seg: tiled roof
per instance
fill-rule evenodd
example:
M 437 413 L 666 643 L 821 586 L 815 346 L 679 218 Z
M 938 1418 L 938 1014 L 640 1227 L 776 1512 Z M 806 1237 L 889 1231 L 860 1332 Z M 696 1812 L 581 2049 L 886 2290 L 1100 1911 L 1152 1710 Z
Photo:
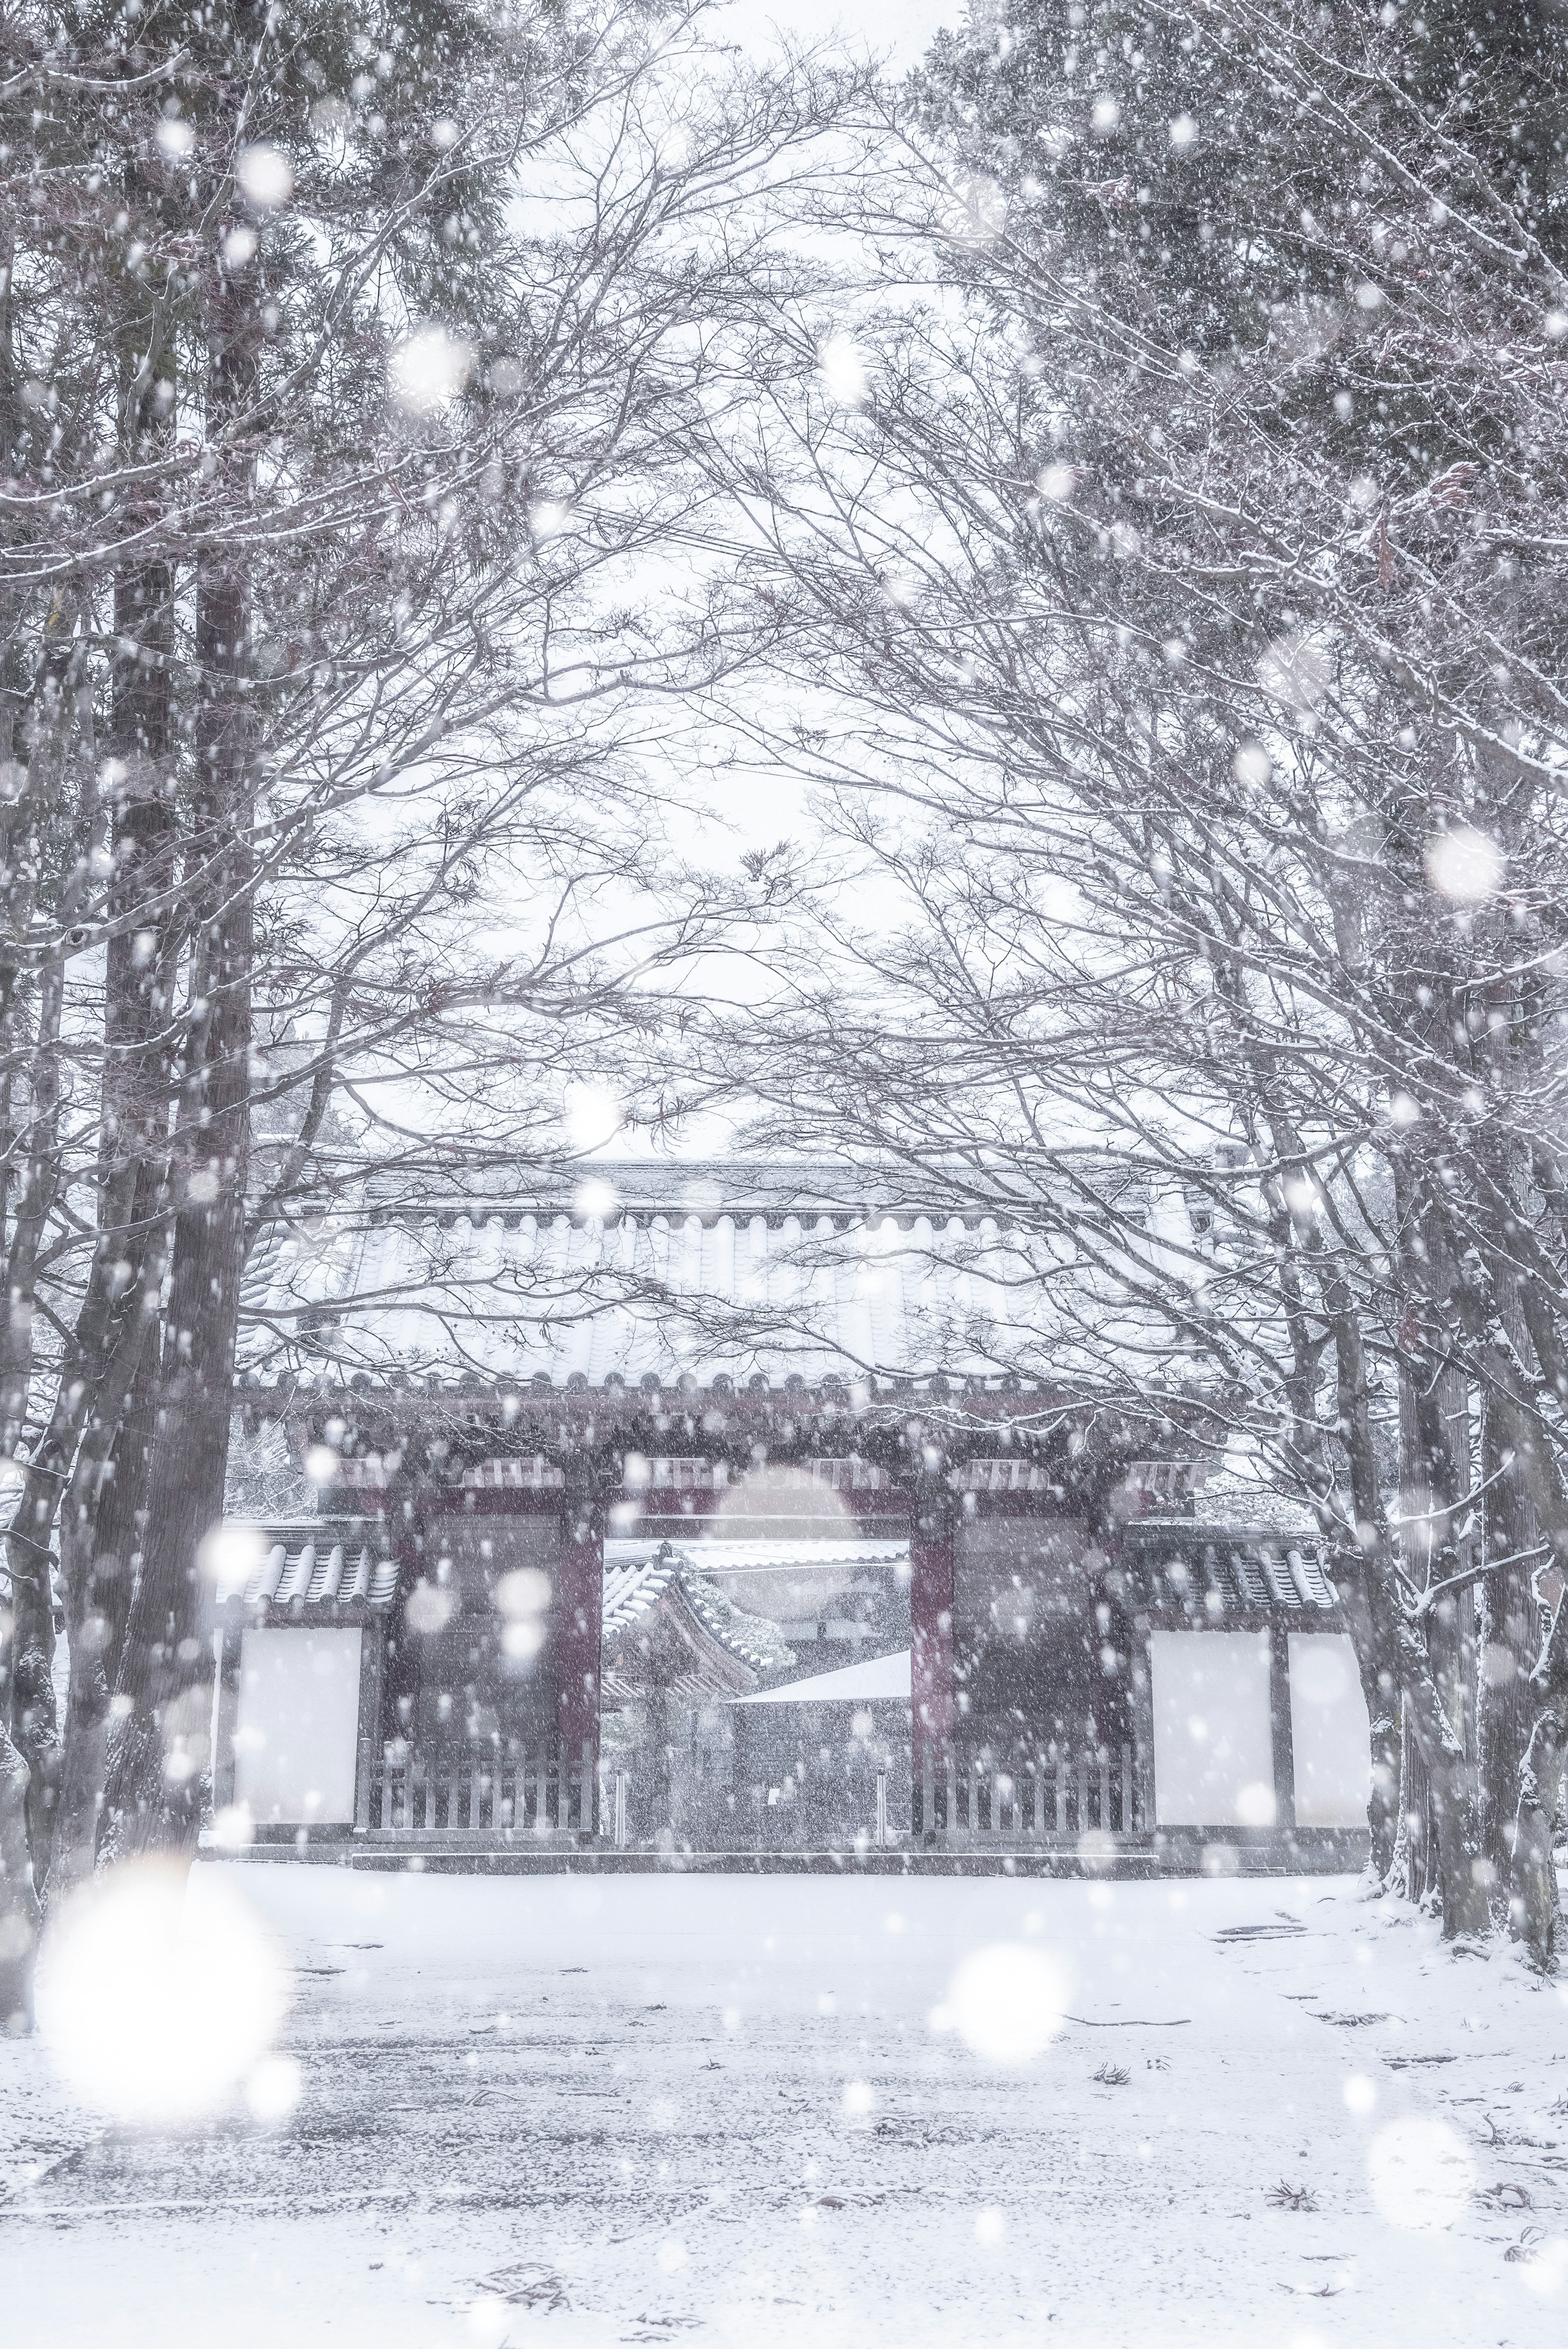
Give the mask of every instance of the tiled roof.
M 911 1551 L 907 1534 L 876 1537 L 727 1538 L 722 1533 L 703 1533 L 677 1545 L 661 1545 L 677 1566 L 700 1576 L 779 1569 L 791 1571 L 906 1564 Z M 609 1538 L 603 1543 L 607 1588 L 612 1573 L 657 1555 L 647 1540 Z
M 802 1703 L 851 1703 L 897 1702 L 908 1705 L 912 1696 L 912 1651 L 907 1648 L 891 1654 L 862 1661 L 731 1701 L 738 1704 L 775 1706 Z
M 754 1671 L 766 1673 L 789 1668 L 795 1661 L 793 1651 L 785 1644 L 774 1621 L 740 1609 L 707 1576 L 692 1554 L 665 1542 L 650 1554 L 645 1544 L 606 1542 L 603 1583 L 603 1625 L 606 1651 L 654 1608 L 664 1592 L 674 1585 L 708 1636 Z M 727 1552 L 750 1548 L 750 1544 L 719 1545 Z
M 679 1584 L 690 1606 L 711 1635 L 756 1671 L 767 1672 L 791 1668 L 795 1662 L 794 1651 L 784 1642 L 777 1624 L 770 1619 L 756 1616 L 739 1608 L 717 1585 L 694 1570 L 682 1572 Z
M 1261 1531 L 1247 1532 L 1194 1523 L 1135 1526 L 1128 1529 L 1121 1563 L 1130 1583 L 1126 1603 L 1160 1611 L 1179 1612 L 1210 1621 L 1233 1614 L 1333 1610 L 1338 1604 L 1314 1544 Z
M 647 1611 L 679 1572 L 679 1559 L 667 1544 L 662 1551 L 642 1555 L 634 1561 L 612 1565 L 609 1555 L 611 1545 L 605 1544 L 602 1620 L 604 1636 L 611 1638 Z
M 248 1287 L 247 1367 L 252 1377 L 387 1386 L 463 1384 L 740 1390 L 839 1381 L 872 1389 L 886 1381 L 1047 1384 L 1074 1368 L 1074 1334 L 1087 1316 L 1126 1315 L 1112 1282 L 1068 1263 L 1062 1245 L 1015 1220 L 882 1195 L 859 1170 L 779 1169 L 667 1169 L 662 1186 L 619 1169 L 619 1186 L 584 1185 L 578 1197 L 399 1202 L 370 1197 L 357 1216 L 338 1212 L 272 1234 Z
M 357 1605 L 383 1609 L 390 1606 L 396 1594 L 397 1568 L 387 1547 L 384 1530 L 375 1520 L 311 1519 L 284 1525 L 248 1526 L 232 1522 L 224 1528 L 228 1555 L 218 1581 L 218 1599 L 240 1599 L 247 1608 L 327 1609 Z

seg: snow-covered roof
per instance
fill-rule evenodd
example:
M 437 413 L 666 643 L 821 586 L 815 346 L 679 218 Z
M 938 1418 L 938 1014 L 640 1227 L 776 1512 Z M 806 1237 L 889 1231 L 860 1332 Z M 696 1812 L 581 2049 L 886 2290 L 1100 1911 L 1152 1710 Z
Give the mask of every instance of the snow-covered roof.
M 950 1210 L 928 1198 L 870 1197 L 871 1180 L 854 1169 L 723 1167 L 679 1169 L 682 1180 L 650 1184 L 644 1170 L 608 1170 L 571 1195 L 404 1201 L 383 1196 L 273 1232 L 247 1288 L 249 1374 L 382 1386 L 463 1384 L 714 1389 L 939 1380 L 994 1386 L 1018 1377 L 1046 1385 L 1072 1361 L 1074 1332 L 1099 1288 L 1103 1311 L 1126 1312 L 1102 1278 L 1070 1265 L 1064 1243 L 1010 1218 Z
M 645 1543 L 606 1542 L 602 1621 L 607 1679 L 628 1681 L 627 1671 L 616 1670 L 616 1657 L 629 1651 L 627 1636 L 650 1617 L 667 1592 L 677 1597 L 709 1639 L 755 1674 L 790 1668 L 796 1658 L 772 1620 L 743 1610 L 708 1578 L 690 1550 L 678 1549 L 666 1540 L 651 1551 Z
M 650 1554 L 640 1545 L 637 1557 L 613 1564 L 610 1556 L 612 1545 L 606 1541 L 603 1589 L 602 1625 L 606 1637 L 613 1635 L 645 1613 L 679 1572 L 680 1559 L 668 1547 Z
M 1202 1488 L 1201 1505 L 1202 1522 L 1211 1526 L 1255 1533 L 1266 1530 L 1274 1535 L 1315 1542 L 1318 1528 L 1312 1511 L 1295 1496 L 1271 1488 L 1260 1478 L 1212 1477 Z
M 1141 1522 L 1127 1528 L 1121 1565 L 1131 1580 L 1131 1603 L 1152 1609 L 1200 1615 L 1208 1621 L 1226 1615 L 1331 1610 L 1338 1604 L 1314 1541 L 1278 1535 L 1267 1528 L 1241 1529 L 1190 1520 Z
M 892 1654 L 867 1660 L 731 1701 L 738 1704 L 758 1704 L 911 1702 L 912 1691 L 912 1651 L 906 1649 Z
M 701 1575 L 864 1568 L 907 1563 L 911 1547 L 906 1534 L 880 1538 L 750 1538 L 731 1540 L 694 1530 L 694 1537 L 670 1554 L 690 1571 Z M 647 1540 L 610 1539 L 603 1543 L 607 1589 L 612 1571 L 657 1554 Z
M 384 1527 L 377 1520 L 315 1518 L 283 1524 L 227 1521 L 208 1557 L 219 1602 L 240 1599 L 247 1608 L 327 1609 L 352 1606 L 389 1607 L 397 1594 L 397 1567 L 387 1547 Z

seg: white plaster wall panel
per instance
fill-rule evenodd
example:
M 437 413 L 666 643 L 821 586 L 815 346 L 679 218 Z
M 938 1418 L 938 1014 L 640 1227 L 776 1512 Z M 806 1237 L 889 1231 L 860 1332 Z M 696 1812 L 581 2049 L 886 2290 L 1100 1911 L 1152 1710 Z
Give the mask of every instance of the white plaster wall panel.
M 292 1627 L 248 1628 L 242 1634 L 235 1744 L 235 1796 L 261 1824 L 349 1824 L 354 1820 L 362 1634 L 359 1627 L 325 1629 Z
M 1369 1721 L 1351 1639 L 1343 1633 L 1292 1633 L 1287 1635 L 1296 1822 L 1300 1826 L 1357 1827 L 1366 1826 L 1370 1775 Z
M 1156 1816 L 1160 1825 L 1214 1827 L 1269 1826 L 1275 1816 L 1270 1693 L 1270 1645 L 1267 1632 L 1154 1631 L 1150 1635 Z

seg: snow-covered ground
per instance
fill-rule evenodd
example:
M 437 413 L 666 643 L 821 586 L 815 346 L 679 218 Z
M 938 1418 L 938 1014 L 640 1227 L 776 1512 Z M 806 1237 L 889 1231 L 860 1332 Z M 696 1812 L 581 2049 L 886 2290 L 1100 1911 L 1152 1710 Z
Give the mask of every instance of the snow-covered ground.
M 71 2104 L 37 2041 L 0 2047 L 0 2292 L 5 2338 L 52 2349 L 305 2349 L 317 2342 L 389 2349 L 578 2349 L 615 2342 L 964 2349 L 1013 2339 L 1119 2349 L 1159 2344 L 1519 2345 L 1559 2340 L 1568 2311 L 1568 2018 L 1563 1993 L 1502 1960 L 1449 1955 L 1428 1922 L 1336 1880 L 1114 1884 L 653 1877 L 488 1881 L 289 1868 L 198 1869 L 193 1901 L 237 1889 L 284 1939 L 297 1973 L 282 2049 L 297 2059 L 304 2091 L 288 2118 L 261 2124 L 242 2108 L 202 2128 L 142 2136 L 104 2129 Z M 1028 2035 L 1030 1981 L 1064 1982 L 1067 2020 L 1031 2061 L 999 2062 Z M 1000 1944 L 1015 1952 L 975 1974 L 965 1959 Z

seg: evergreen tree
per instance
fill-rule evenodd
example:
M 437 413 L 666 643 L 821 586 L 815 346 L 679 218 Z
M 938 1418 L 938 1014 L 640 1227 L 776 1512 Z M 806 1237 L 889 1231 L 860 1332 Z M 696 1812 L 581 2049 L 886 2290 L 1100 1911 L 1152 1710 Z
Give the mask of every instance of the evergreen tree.
M 620 975 L 566 938 L 553 895 L 650 877 L 649 820 L 626 785 L 632 724 L 590 725 L 637 688 L 723 665 L 727 642 L 701 591 L 639 603 L 631 566 L 700 495 L 686 454 L 708 381 L 701 321 L 738 302 L 769 233 L 767 190 L 838 102 L 831 80 L 715 69 L 691 10 L 624 0 L 504 7 L 121 4 L 84 7 L 36 0 L 5 19 L 0 211 L 14 228 L 0 326 L 0 626 L 5 712 L 0 1005 L 8 1315 L 0 1356 L 0 1412 L 19 1497 L 6 1559 L 14 1609 L 0 1756 L 26 1793 L 33 1867 L 42 1872 L 63 1800 L 60 1878 L 149 1842 L 189 1849 L 200 1817 L 209 1712 L 199 1547 L 220 1516 L 247 1252 L 304 1189 L 353 1177 L 321 1151 L 346 1071 L 467 1102 L 474 1087 L 446 1077 L 465 1002 L 495 1006 L 494 1050 L 521 1095 L 531 1069 L 557 1084 L 561 1031 L 612 1025 Z M 542 888 L 538 957 L 487 952 L 474 905 L 522 874 Z M 57 1538 L 72 1657 L 63 1759 L 53 1712 L 50 1550 Z M 534 1128 L 496 1108 L 496 1149 Z M 626 956 L 657 960 L 657 919 Z

